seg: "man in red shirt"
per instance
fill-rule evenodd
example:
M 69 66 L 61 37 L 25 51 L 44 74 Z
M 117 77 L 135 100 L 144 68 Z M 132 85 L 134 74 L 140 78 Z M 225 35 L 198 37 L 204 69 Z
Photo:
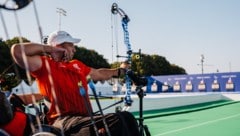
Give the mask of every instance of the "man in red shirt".
M 74 44 L 80 42 L 80 39 L 74 38 L 68 33 L 64 31 L 56 31 L 50 34 L 46 45 L 34 43 L 14 44 L 11 49 L 11 53 L 15 62 L 21 67 L 27 69 L 36 80 L 40 92 L 45 98 L 51 102 L 50 110 L 47 114 L 47 118 L 50 124 L 63 130 L 65 135 L 96 135 L 91 125 L 91 118 L 89 117 L 88 110 L 84 103 L 90 103 L 88 96 L 87 78 L 90 78 L 95 81 L 109 79 L 113 76 L 119 76 L 119 74 L 125 74 L 124 68 L 128 67 L 125 63 L 120 66 L 123 68 L 113 69 L 102 68 L 98 69 L 92 68 L 77 60 L 72 60 L 73 56 L 76 51 Z M 135 136 L 139 135 L 137 122 L 131 114 L 127 112 L 121 112 L 123 113 L 109 114 L 105 117 L 112 136 L 128 136 L 126 135 Z M 80 95 L 79 88 L 79 82 L 86 92 L 87 100 L 86 100 Z M 102 128 L 104 128 L 102 121 L 96 121 L 96 124 L 100 133 L 105 133 Z M 95 120 L 101 120 L 99 116 L 95 116 Z

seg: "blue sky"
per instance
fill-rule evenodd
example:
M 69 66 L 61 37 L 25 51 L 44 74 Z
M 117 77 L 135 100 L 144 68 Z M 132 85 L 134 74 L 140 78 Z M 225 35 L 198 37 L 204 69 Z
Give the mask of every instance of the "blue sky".
M 35 0 L 41 27 L 43 35 L 47 35 L 53 31 L 59 29 L 59 14 L 56 12 L 58 7 L 67 11 L 67 16 L 62 16 L 61 21 L 61 29 L 69 32 L 73 36 L 83 39 L 79 45 L 90 49 L 94 49 L 105 57 L 109 62 L 116 61 L 115 54 L 116 56 L 116 45 L 114 44 L 112 49 L 112 43 L 118 43 L 119 54 L 125 54 L 126 48 L 123 42 L 123 33 L 120 25 L 121 21 L 120 17 L 114 17 L 117 24 L 113 23 L 112 16 L 110 11 L 112 3 L 116 2 L 120 8 L 124 10 L 130 18 L 129 27 L 130 41 L 133 51 L 141 50 L 144 54 L 157 54 L 165 57 L 170 63 L 178 65 L 182 67 L 190 74 L 201 73 L 200 58 L 201 54 L 205 56 L 204 63 L 204 73 L 214 73 L 218 70 L 222 72 L 240 71 L 240 65 L 239 61 L 240 55 L 240 7 L 240 0 L 141 0 L 75 0 Z M 32 2 L 31 4 L 17 12 L 20 27 L 20 31 L 23 36 L 34 42 L 40 42 L 40 38 L 34 10 Z M 8 29 L 9 37 L 11 38 L 18 35 L 14 13 L 11 11 L 2 10 L 3 15 Z M 1 21 L 0 26 L 0 37 L 7 39 Z M 112 24 L 116 25 L 117 40 L 112 37 Z

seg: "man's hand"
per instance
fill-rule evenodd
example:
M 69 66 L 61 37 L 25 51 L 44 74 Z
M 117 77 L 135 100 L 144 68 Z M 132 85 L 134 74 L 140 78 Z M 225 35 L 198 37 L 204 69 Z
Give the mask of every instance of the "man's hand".
M 67 50 L 63 48 L 56 47 L 52 47 L 51 51 L 49 52 L 54 61 L 60 62 L 58 61 L 64 61 L 64 62 L 68 61 L 68 56 L 67 58 L 68 54 L 67 56 Z
M 126 74 L 126 71 L 130 68 L 130 64 L 129 63 L 125 61 L 126 62 L 123 62 L 121 63 L 119 68 L 118 71 L 118 77 L 119 77 Z
M 120 65 L 120 68 L 127 69 L 131 68 L 130 67 L 130 64 L 129 63 L 125 61 L 126 62 L 122 62 Z

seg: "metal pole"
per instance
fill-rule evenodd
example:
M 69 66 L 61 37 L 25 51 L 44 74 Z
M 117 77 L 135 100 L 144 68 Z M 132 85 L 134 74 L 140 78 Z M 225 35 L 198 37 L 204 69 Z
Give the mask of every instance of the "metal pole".
M 204 72 L 203 64 L 204 60 L 204 56 L 203 53 L 200 57 L 201 61 L 201 69 L 203 75 Z
M 61 30 L 61 18 L 62 14 L 64 16 L 66 16 L 66 12 L 67 13 L 64 9 L 60 8 L 57 8 L 57 13 L 59 13 L 59 30 Z

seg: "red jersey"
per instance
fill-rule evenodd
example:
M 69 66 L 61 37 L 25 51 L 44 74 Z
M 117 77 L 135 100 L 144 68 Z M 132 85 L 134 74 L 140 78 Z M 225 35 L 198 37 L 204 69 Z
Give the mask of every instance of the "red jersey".
M 69 62 L 57 62 L 45 56 L 41 57 L 43 63 L 41 68 L 31 73 L 36 79 L 40 93 L 45 96 L 51 101 L 51 105 L 48 114 L 47 112 L 47 117 L 50 123 L 55 119 L 60 116 L 71 115 L 80 115 L 84 116 L 88 114 L 87 110 L 84 104 L 84 98 L 80 94 L 78 83 L 81 82 L 86 91 L 87 99 L 88 97 L 87 77 L 90 72 L 91 68 L 87 66 L 81 62 L 77 60 L 73 60 Z M 57 108 L 59 108 L 60 113 L 58 113 Z M 88 98 L 88 102 L 90 102 L 89 100 Z
M 24 134 L 25 129 L 27 125 L 27 115 L 24 113 L 20 111 L 15 111 L 14 114 L 14 116 L 12 120 L 5 125 L 0 126 L 0 128 L 1 128 L 6 131 L 9 135 L 14 136 L 23 136 Z

